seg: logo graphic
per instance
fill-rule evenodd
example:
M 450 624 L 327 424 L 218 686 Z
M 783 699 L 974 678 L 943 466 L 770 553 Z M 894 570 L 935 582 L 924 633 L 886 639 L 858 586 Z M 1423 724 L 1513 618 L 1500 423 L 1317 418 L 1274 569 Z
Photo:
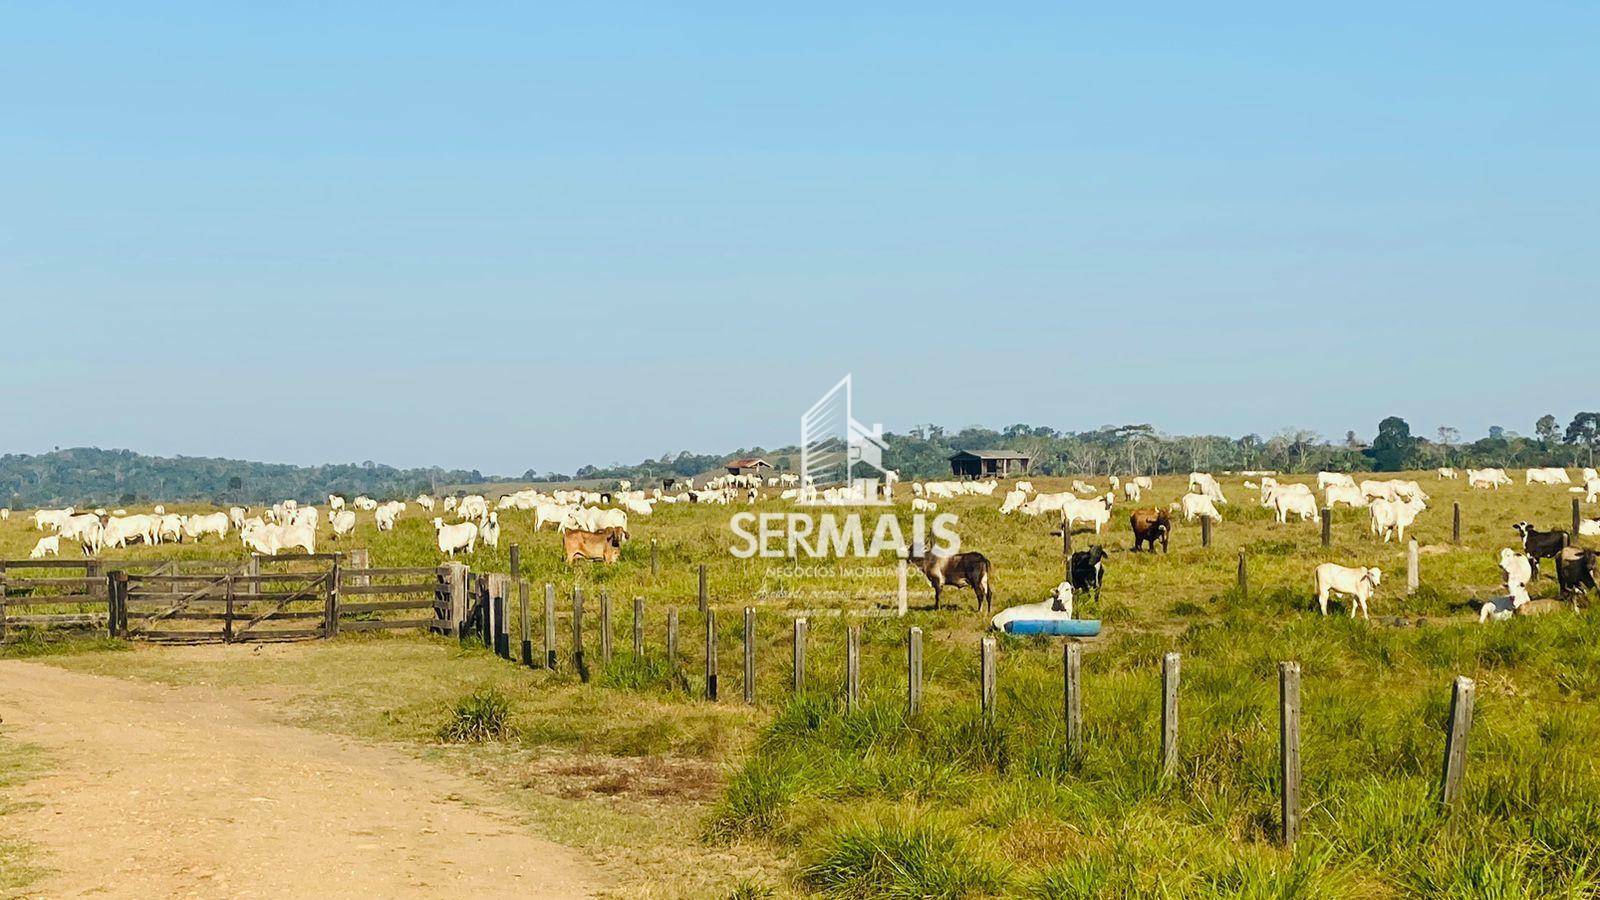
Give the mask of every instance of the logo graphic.
M 800 502 L 859 505 L 881 505 L 891 502 L 880 489 L 880 480 L 892 484 L 898 477 L 883 467 L 883 451 L 887 448 L 881 423 L 875 423 L 869 428 L 854 418 L 852 408 L 852 376 L 847 374 L 800 417 L 801 471 Z M 870 476 L 857 477 L 858 467 L 874 471 Z

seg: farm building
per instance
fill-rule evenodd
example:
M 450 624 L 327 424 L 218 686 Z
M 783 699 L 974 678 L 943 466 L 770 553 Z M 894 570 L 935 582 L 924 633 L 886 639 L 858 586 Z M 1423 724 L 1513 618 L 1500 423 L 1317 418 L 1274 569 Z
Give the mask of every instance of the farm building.
M 729 461 L 725 465 L 729 475 L 753 475 L 762 476 L 773 469 L 770 463 L 760 458 L 742 458 Z
M 958 478 L 1008 477 L 1025 474 L 1028 470 L 1031 461 L 1028 455 L 1006 450 L 979 450 L 975 451 L 960 451 L 949 458 L 952 475 Z

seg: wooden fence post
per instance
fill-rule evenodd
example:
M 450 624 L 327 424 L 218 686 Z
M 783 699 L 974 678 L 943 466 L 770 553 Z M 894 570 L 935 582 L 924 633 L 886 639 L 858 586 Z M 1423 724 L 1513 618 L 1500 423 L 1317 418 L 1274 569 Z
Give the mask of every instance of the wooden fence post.
M 1459 545 L 1461 541 L 1461 508 L 1459 502 L 1454 502 L 1453 507 L 1452 530 L 1452 542 Z
M 806 617 L 795 618 L 793 625 L 793 650 L 792 655 L 793 675 L 792 690 L 795 695 L 804 694 L 805 686 L 806 648 L 808 632 L 808 623 Z
M 1407 595 L 1415 594 L 1418 589 L 1420 580 L 1420 566 L 1418 545 L 1416 539 L 1411 539 L 1408 544 L 1407 551 Z
M 1571 501 L 1571 515 L 1572 521 L 1570 535 L 1570 542 L 1576 542 L 1579 535 L 1582 522 L 1581 507 L 1581 501 L 1575 496 Z
M 845 693 L 847 711 L 854 711 L 859 707 L 860 693 L 860 646 L 861 626 L 852 624 L 847 628 Z
M 8 614 L 6 607 L 6 599 L 8 590 L 6 584 L 6 566 L 0 562 L 0 642 L 4 642 L 6 638 L 6 618 Z M 108 583 L 108 608 L 109 624 L 108 629 L 110 637 L 116 637 L 115 591 Z M 107 578 L 113 578 L 116 573 L 112 571 Z
M 496 655 L 508 661 L 512 659 L 510 640 L 508 609 L 511 580 L 508 575 L 495 574 L 490 579 L 495 625 L 494 643 Z
M 633 602 L 633 651 L 636 658 L 642 659 L 644 655 L 644 633 L 645 601 L 643 597 L 634 597 Z
M 1331 546 L 1332 529 L 1332 507 L 1325 507 L 1320 510 L 1321 524 L 1321 540 L 1322 546 L 1326 548 Z
M 987 637 L 980 639 L 980 703 L 982 715 L 986 723 L 993 724 L 995 708 L 996 674 L 996 643 L 994 638 Z
M 655 578 L 659 573 L 658 543 L 656 539 L 652 537 L 650 547 L 650 570 L 652 578 Z
M 1201 516 L 1201 540 L 1203 548 L 1209 548 L 1212 543 L 1212 519 L 1208 516 Z
M 464 638 L 462 631 L 466 621 L 469 601 L 468 592 L 468 570 L 466 564 L 453 562 L 448 564 L 449 577 L 451 637 Z M 252 557 L 253 562 L 259 562 L 258 557 Z
M 1064 710 L 1066 726 L 1066 736 L 1069 753 L 1075 758 L 1081 755 L 1082 749 L 1081 686 L 1081 657 L 1082 647 L 1079 642 L 1073 641 L 1066 644 L 1064 650 Z
M 907 647 L 907 685 L 908 717 L 915 717 L 920 711 L 922 695 L 923 652 L 922 641 L 922 630 L 918 627 L 913 627 L 908 630 Z
M 698 581 L 697 598 L 699 611 L 705 612 L 708 608 L 707 570 L 705 564 L 700 564 L 698 568 Z
M 1161 777 L 1166 778 L 1176 769 L 1178 752 L 1178 695 L 1180 664 L 1180 655 L 1174 651 L 1164 654 L 1162 668 L 1161 769 Z
M 121 637 L 128 637 L 128 619 L 127 604 L 129 592 L 129 580 L 128 573 L 124 571 L 118 571 L 112 574 L 116 581 L 116 606 L 117 634 Z
M 518 580 L 522 664 L 530 668 L 534 666 L 530 606 L 530 584 L 525 580 Z
M 246 593 L 251 594 L 260 593 L 260 583 L 257 579 L 260 575 L 260 554 L 252 553 L 245 564 L 245 574 L 251 578 Z M 460 619 L 452 618 L 452 623 L 458 622 Z
M 1237 576 L 1237 587 L 1242 599 L 1248 599 L 1248 579 L 1246 558 L 1245 551 L 1240 550 L 1238 555 Z
M 338 634 L 338 617 L 340 566 L 340 556 L 336 553 L 331 562 L 329 571 L 326 576 L 326 589 L 324 619 L 324 638 L 332 638 Z
M 1458 676 L 1453 683 L 1440 792 L 1440 805 L 1447 807 L 1453 804 L 1458 798 L 1465 771 L 1468 738 L 1472 722 L 1475 690 L 1475 682 L 1470 678 Z
M 908 565 L 906 559 L 902 558 L 897 561 L 897 610 L 898 616 L 903 617 L 907 614 L 908 608 L 907 575 Z
M 667 614 L 667 624 L 666 647 L 669 671 L 676 672 L 677 665 L 678 633 L 678 610 L 674 607 L 669 607 Z
M 349 562 L 348 569 L 365 570 L 370 568 L 370 549 L 365 547 L 350 549 L 347 553 Z M 368 575 L 362 574 L 349 578 L 350 585 L 358 587 L 365 587 L 370 585 L 372 578 Z
M 571 630 L 573 650 L 572 650 L 574 665 L 582 682 L 586 683 L 590 680 L 590 676 L 585 657 L 582 634 L 583 626 L 583 597 L 581 591 L 575 586 L 572 593 L 572 614 Z
M 234 575 L 224 575 L 225 604 L 223 630 L 223 640 L 224 644 L 233 643 L 234 639 L 235 595 L 235 588 Z
M 743 676 L 744 682 L 743 687 L 744 699 L 747 704 L 754 704 L 756 700 L 755 618 L 756 613 L 755 608 L 746 606 L 744 610 L 743 629 L 743 655 L 744 665 Z
M 510 577 L 514 580 L 519 580 L 521 572 L 521 562 L 520 545 L 512 542 L 509 546 L 509 563 Z
M 1280 785 L 1281 843 L 1287 847 L 1292 846 L 1297 837 L 1301 812 L 1300 793 L 1301 775 L 1300 738 L 1300 665 L 1296 662 L 1281 662 L 1279 666 L 1280 686 Z
M 711 701 L 716 701 L 718 697 L 718 666 L 715 615 L 715 611 L 708 609 L 705 616 L 705 646 L 706 698 Z
M 608 591 L 602 590 L 600 594 L 600 634 L 602 666 L 609 666 L 612 656 L 612 618 L 610 598 Z
M 544 587 L 544 639 L 546 668 L 553 671 L 557 668 L 555 591 L 553 584 L 546 583 Z

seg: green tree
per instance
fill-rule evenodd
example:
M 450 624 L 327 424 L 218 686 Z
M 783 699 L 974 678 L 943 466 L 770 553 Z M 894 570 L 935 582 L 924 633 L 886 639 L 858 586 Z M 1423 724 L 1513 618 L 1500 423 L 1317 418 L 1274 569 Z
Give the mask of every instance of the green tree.
M 1535 422 L 1535 434 L 1543 446 L 1547 449 L 1556 442 L 1560 432 L 1556 417 L 1552 414 L 1545 414 Z
M 1378 432 L 1366 454 L 1374 463 L 1375 469 L 1381 471 L 1397 471 L 1408 468 L 1416 449 L 1416 439 L 1412 436 L 1409 424 L 1404 419 L 1397 416 L 1389 416 L 1379 423 Z
M 1567 428 L 1563 439 L 1565 443 L 1588 448 L 1589 462 L 1592 466 L 1595 449 L 1600 448 L 1600 412 L 1578 412 Z

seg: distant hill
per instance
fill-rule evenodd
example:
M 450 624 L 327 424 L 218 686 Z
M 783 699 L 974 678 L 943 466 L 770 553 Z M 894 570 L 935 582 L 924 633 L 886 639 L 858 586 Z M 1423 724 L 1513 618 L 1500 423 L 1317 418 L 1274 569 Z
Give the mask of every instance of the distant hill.
M 292 498 L 307 502 L 322 501 L 329 492 L 351 496 L 362 493 L 377 497 L 406 497 L 450 483 L 480 483 L 489 480 L 475 470 L 404 469 L 373 463 L 300 466 L 215 458 L 146 456 L 127 450 L 72 448 L 39 455 L 11 454 L 0 456 L 0 504 L 16 508 L 70 504 L 85 505 L 122 505 L 149 500 L 257 503 Z

